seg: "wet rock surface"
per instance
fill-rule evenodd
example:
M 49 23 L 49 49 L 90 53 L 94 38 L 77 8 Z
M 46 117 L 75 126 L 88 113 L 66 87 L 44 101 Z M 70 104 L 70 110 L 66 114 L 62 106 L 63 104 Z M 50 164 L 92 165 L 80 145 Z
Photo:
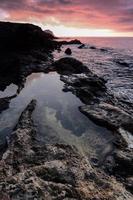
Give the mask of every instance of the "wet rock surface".
M 106 103 L 101 103 L 96 105 L 92 105 L 86 106 L 81 108 L 81 111 L 85 113 L 86 112 L 90 118 L 101 125 L 103 125 L 113 129 L 118 129 L 120 127 L 127 129 L 128 131 L 133 130 L 132 127 L 133 124 L 132 123 L 133 119 L 132 116 L 127 113 L 119 108 L 110 104 Z
M 124 187 L 120 184 L 112 177 L 110 177 L 103 172 L 97 171 L 92 167 L 87 159 L 79 154 L 74 147 L 68 145 L 62 144 L 50 144 L 39 146 L 35 138 L 36 131 L 33 122 L 32 117 L 32 113 L 35 108 L 36 102 L 37 101 L 33 100 L 22 113 L 18 122 L 12 134 L 12 138 L 10 142 L 7 150 L 4 154 L 0 162 L 0 189 L 1 191 L 0 196 L 2 200 L 7 199 L 15 200 L 18 199 L 73 199 L 103 199 L 126 199 L 130 200 L 132 197 L 130 193 L 126 191 Z

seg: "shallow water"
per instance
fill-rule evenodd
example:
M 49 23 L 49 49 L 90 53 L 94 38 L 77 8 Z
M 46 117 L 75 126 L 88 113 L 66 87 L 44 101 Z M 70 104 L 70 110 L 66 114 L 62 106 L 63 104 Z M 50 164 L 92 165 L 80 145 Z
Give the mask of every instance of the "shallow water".
M 112 141 L 113 137 L 111 133 L 106 129 L 96 125 L 92 122 L 85 116 L 79 111 L 79 106 L 83 105 L 79 99 L 75 96 L 69 92 L 66 93 L 62 91 L 64 84 L 60 79 L 60 77 L 56 72 L 47 74 L 41 73 L 32 74 L 28 77 L 24 88 L 16 98 L 12 99 L 10 104 L 10 108 L 4 111 L 0 116 L 0 136 L 1 140 L 5 138 L 5 135 L 10 135 L 10 134 L 18 119 L 21 113 L 29 102 L 33 99 L 37 99 L 37 106 L 33 114 L 34 121 L 37 131 L 37 139 L 39 143 L 52 143 L 57 142 L 66 143 L 75 146 L 82 154 L 86 153 L 90 156 L 101 156 L 105 154 L 106 150 L 104 151 L 108 146 L 112 151 Z M 13 95 L 18 88 L 12 84 L 5 91 L 0 93 L 1 96 Z

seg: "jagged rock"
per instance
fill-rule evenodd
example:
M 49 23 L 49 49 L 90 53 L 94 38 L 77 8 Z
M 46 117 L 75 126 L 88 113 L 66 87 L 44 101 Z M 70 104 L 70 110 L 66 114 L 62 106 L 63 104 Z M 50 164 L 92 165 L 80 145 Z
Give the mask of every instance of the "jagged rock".
M 61 76 L 61 79 L 64 83 L 65 81 L 65 91 L 67 91 L 67 90 L 72 92 L 77 96 L 78 96 L 83 103 L 88 104 L 92 101 L 94 102 L 95 100 L 98 101 L 99 101 L 99 97 L 105 95 L 106 88 L 104 80 L 98 77 L 88 70 L 89 71 L 85 74 L 74 74 L 67 76 Z
M 70 48 L 68 48 L 65 50 L 65 54 L 70 55 L 72 54 L 72 52 Z
M 133 126 L 133 119 L 129 114 L 117 107 L 107 103 L 99 103 L 101 104 L 94 105 L 90 105 L 81 107 L 81 111 L 91 118 L 92 120 L 101 125 L 108 127 L 108 128 L 117 129 L 120 127 L 122 127 L 127 130 L 130 131 Z

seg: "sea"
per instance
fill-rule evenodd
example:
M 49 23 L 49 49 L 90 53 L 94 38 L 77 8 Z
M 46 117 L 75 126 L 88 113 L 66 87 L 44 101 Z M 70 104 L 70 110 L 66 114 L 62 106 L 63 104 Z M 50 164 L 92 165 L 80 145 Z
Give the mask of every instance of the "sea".
M 96 74 L 101 77 L 103 77 L 106 81 L 107 79 L 107 86 L 114 94 L 117 98 L 119 98 L 124 101 L 130 103 L 128 102 L 133 103 L 133 37 L 105 37 L 107 38 L 102 37 L 96 38 L 98 37 L 82 37 L 78 38 L 62 38 L 59 40 L 69 40 L 76 39 L 80 40 L 84 45 L 85 43 L 85 48 L 80 49 L 76 46 L 80 46 L 78 45 L 68 45 L 72 50 L 72 57 L 73 57 L 83 62 L 86 66 Z M 54 55 L 56 60 L 57 59 L 65 56 L 64 52 L 67 47 L 63 45 L 61 53 L 55 53 Z M 89 47 L 94 47 L 94 49 L 93 49 Z

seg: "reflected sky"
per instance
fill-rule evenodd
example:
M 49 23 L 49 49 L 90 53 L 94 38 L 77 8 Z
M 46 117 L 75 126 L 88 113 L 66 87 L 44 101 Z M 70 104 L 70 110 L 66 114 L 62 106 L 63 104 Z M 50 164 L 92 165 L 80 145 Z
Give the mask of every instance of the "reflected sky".
M 79 111 L 79 106 L 83 105 L 81 101 L 75 96 L 72 93 L 68 92 L 67 93 L 62 91 L 64 84 L 60 79 L 60 77 L 56 72 L 48 74 L 40 73 L 34 73 L 28 77 L 24 88 L 16 98 L 11 100 L 10 107 L 9 109 L 4 111 L 0 116 L 0 137 L 3 138 L 10 133 L 12 129 L 15 125 L 21 113 L 27 105 L 32 99 L 37 99 L 37 106 L 33 114 L 34 121 L 37 131 L 37 138 L 38 142 L 43 143 L 52 143 L 57 142 L 66 143 L 71 145 L 75 145 L 81 153 L 85 152 L 92 155 L 103 151 L 104 147 L 109 144 L 112 139 L 112 135 L 107 129 L 97 126 Z M 3 96 L 6 94 L 14 92 L 15 89 L 17 89 L 15 85 L 11 85 L 3 92 Z

